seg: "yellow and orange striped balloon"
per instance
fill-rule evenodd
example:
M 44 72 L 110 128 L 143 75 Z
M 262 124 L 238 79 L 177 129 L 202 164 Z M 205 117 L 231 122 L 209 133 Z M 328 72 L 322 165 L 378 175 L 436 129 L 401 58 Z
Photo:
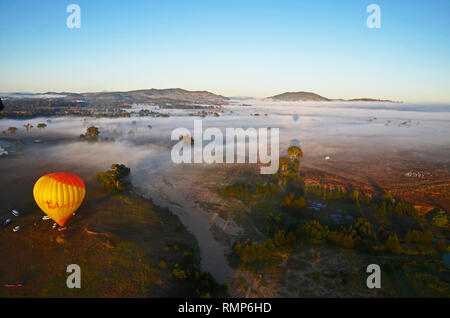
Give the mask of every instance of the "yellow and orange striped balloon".
M 80 206 L 85 196 L 86 190 L 85 185 L 79 176 L 69 173 L 53 173 L 41 177 L 34 185 L 33 194 L 36 202 L 40 209 L 53 219 L 57 223 L 61 226 L 67 221 Z

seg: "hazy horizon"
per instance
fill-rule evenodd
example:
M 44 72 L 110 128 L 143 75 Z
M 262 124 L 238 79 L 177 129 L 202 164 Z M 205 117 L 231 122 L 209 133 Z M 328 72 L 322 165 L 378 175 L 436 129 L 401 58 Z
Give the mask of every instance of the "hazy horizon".
M 140 88 L 128 90 L 112 90 L 90 91 L 73 91 L 67 90 L 57 91 L 53 90 L 39 91 L 0 91 L 0 98 L 7 98 L 14 94 L 28 95 L 33 95 L 33 97 L 27 96 L 23 98 L 57 98 L 58 94 L 50 97 L 45 95 L 51 95 L 51 93 L 59 94 L 70 93 L 80 94 L 99 93 L 107 93 L 124 92 L 146 90 L 153 90 L 151 89 L 159 90 L 180 89 L 192 92 L 207 92 L 223 96 L 231 100 L 261 100 L 270 99 L 271 97 L 285 93 L 293 93 L 288 91 L 272 93 L 272 95 L 260 96 L 229 96 L 217 93 L 217 92 L 201 89 L 197 90 L 190 90 L 180 87 L 171 87 L 159 88 L 152 87 L 148 88 Z M 319 103 L 351 102 L 354 103 L 357 101 L 350 101 L 353 99 L 365 98 L 380 99 L 380 101 L 359 101 L 357 102 L 370 103 L 383 103 L 382 99 L 376 96 L 362 96 L 358 95 L 345 98 L 335 98 L 332 96 L 327 96 L 320 93 L 301 90 L 296 91 L 297 92 L 313 93 L 329 99 L 329 101 L 281 101 L 281 103 L 291 104 L 300 103 Z M 397 99 L 389 99 L 388 102 L 400 103 L 409 106 L 418 104 L 422 105 L 450 105 L 450 101 L 409 101 Z M 273 102 L 276 103 L 275 99 Z

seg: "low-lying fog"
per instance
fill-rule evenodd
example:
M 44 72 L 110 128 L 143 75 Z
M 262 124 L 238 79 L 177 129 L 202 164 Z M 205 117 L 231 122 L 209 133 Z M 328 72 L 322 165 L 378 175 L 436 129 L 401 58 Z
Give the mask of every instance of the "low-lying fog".
M 161 110 L 162 113 L 170 113 L 171 117 L 140 117 L 109 119 L 103 118 L 51 118 L 49 123 L 46 118 L 37 118 L 26 120 L 0 119 L 0 126 L 0 139 L 0 146 L 11 155 L 15 152 L 15 146 L 10 142 L 18 137 L 29 143 L 44 141 L 34 150 L 53 147 L 54 143 L 47 144 L 46 140 L 63 141 L 66 152 L 71 152 L 71 147 L 77 149 L 73 152 L 81 155 L 85 152 L 97 154 L 96 163 L 103 157 L 108 161 L 112 161 L 116 148 L 119 158 L 130 164 L 138 159 L 145 161 L 145 156 L 155 153 L 155 146 L 169 149 L 175 143 L 170 140 L 171 131 L 178 127 L 186 127 L 193 133 L 193 119 L 202 119 L 204 129 L 208 127 L 218 127 L 225 133 L 225 128 L 271 127 L 280 129 L 280 151 L 284 150 L 291 144 L 301 145 L 306 158 L 310 155 L 332 155 L 336 152 L 343 152 L 358 149 L 358 151 L 374 151 L 413 150 L 419 152 L 439 149 L 445 152 L 450 149 L 450 105 L 426 105 L 394 103 L 342 102 L 273 102 L 261 100 L 239 100 L 219 110 L 220 117 L 208 116 L 201 118 L 197 115 L 199 110 Z M 92 145 L 78 142 L 78 136 L 85 132 L 86 128 L 93 125 L 100 129 L 100 139 L 114 137 L 114 143 Z M 59 152 L 57 148 L 45 152 L 50 156 L 56 156 Z M 8 127 L 17 127 L 18 131 L 14 135 L 7 132 Z M 28 123 L 34 126 L 28 133 L 24 125 Z M 46 128 L 37 128 L 38 122 L 47 124 Z M 155 107 L 149 106 L 153 111 Z M 141 105 L 137 109 L 145 107 Z

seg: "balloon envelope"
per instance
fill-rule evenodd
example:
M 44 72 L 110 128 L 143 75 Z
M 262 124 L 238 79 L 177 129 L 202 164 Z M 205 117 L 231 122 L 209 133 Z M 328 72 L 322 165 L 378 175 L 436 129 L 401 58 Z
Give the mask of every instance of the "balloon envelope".
M 67 221 L 80 206 L 85 196 L 86 190 L 83 181 L 76 175 L 69 173 L 53 173 L 41 177 L 34 185 L 33 194 L 36 202 L 40 209 L 53 219 L 57 223 L 61 226 Z

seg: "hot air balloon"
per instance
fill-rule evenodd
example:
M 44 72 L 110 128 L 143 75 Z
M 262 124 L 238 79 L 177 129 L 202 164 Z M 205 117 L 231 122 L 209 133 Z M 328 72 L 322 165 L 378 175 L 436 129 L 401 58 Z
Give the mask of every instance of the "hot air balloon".
M 36 202 L 40 209 L 49 216 L 57 223 L 62 227 L 66 222 L 80 206 L 85 196 L 86 191 L 84 182 L 76 175 L 69 173 L 53 173 L 42 176 L 34 185 L 33 194 Z

